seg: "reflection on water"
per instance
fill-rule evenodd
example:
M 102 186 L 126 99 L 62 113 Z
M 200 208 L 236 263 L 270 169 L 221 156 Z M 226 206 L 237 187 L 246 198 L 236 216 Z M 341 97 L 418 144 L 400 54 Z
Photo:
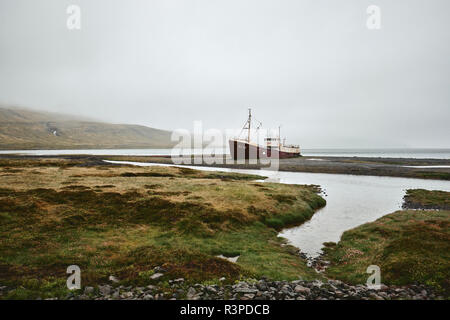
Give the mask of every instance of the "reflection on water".
M 224 168 L 202 167 L 189 166 L 190 168 L 211 171 L 219 171 L 258 174 L 269 177 L 268 181 L 292 184 L 312 184 L 321 185 L 327 204 L 324 208 L 315 213 L 312 219 L 300 226 L 284 230 L 279 235 L 287 238 L 291 244 L 299 248 L 310 257 L 317 256 L 320 252 L 324 242 L 337 242 L 344 231 L 348 230 L 367 222 L 373 221 L 382 216 L 400 209 L 402 203 L 402 199 L 406 189 L 415 188 L 450 191 L 450 181 L 415 179 L 388 177 L 365 176 L 292 172 L 280 172 L 261 170 L 244 170 Z M 124 162 L 141 166 L 150 166 L 155 164 L 148 163 Z M 109 161 L 113 163 L 125 163 L 120 161 Z

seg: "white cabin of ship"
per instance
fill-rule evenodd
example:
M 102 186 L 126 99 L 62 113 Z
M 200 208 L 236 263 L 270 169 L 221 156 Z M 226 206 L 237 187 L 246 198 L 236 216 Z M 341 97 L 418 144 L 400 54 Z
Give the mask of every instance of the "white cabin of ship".
M 300 153 L 300 150 L 299 146 L 295 145 L 290 145 L 284 146 L 286 145 L 281 145 L 279 150 L 280 152 L 293 153 Z

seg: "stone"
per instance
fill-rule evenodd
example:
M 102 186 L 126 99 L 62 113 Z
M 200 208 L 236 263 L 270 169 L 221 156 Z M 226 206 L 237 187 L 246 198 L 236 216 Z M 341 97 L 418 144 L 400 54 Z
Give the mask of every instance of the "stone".
M 306 294 L 310 294 L 311 290 L 308 288 L 304 287 L 300 285 L 296 285 L 298 286 L 295 286 L 294 291 L 297 293 Z
M 285 285 L 281 287 L 281 290 L 286 293 L 289 292 L 293 291 L 292 290 L 292 289 L 289 285 Z
M 111 291 L 111 286 L 107 285 L 101 286 L 102 285 L 98 286 L 99 290 L 102 295 L 109 295 Z
M 333 280 L 331 279 L 327 281 L 329 282 L 329 283 L 336 286 L 340 286 L 344 283 L 342 281 L 338 280 Z
M 234 291 L 238 293 L 249 294 L 256 294 L 258 290 L 249 288 L 243 288 L 237 287 L 239 288 L 235 288 Z
M 323 285 L 323 282 L 319 280 L 314 280 L 311 284 L 316 287 L 320 287 L 319 288 Z
M 67 294 L 65 298 L 66 299 L 73 299 L 74 298 L 74 294 L 71 292 Z
M 295 298 L 296 296 L 297 295 L 293 292 L 287 292 L 286 295 L 291 298 Z
M 388 286 L 387 286 L 383 284 L 381 284 L 380 287 L 380 291 L 384 291 L 388 290 Z
M 342 291 L 338 290 L 336 290 L 335 293 L 336 296 L 340 298 L 344 297 L 344 293 Z
M 369 296 L 371 299 L 380 300 L 384 300 L 382 297 L 374 293 L 370 293 Z
M 156 273 L 162 273 L 166 272 L 166 269 L 162 268 L 164 267 L 158 266 L 153 269 Z
M 169 287 L 155 284 L 144 287 L 105 285 L 99 285 L 98 289 L 86 286 L 82 292 L 72 292 L 66 296 L 66 299 L 77 300 L 95 299 L 99 300 L 114 299 L 133 299 L 152 300 L 181 299 L 186 298 L 190 300 L 220 299 L 243 300 L 327 300 L 344 299 L 377 300 L 410 299 L 418 300 L 435 299 L 444 299 L 441 296 L 437 297 L 431 288 L 417 285 L 399 286 L 384 286 L 379 290 L 370 289 L 363 285 L 348 285 L 336 280 L 329 280 L 325 282 L 300 280 L 294 281 L 270 281 L 263 279 L 256 281 L 251 279 L 247 282 L 243 281 L 233 285 L 229 284 L 223 284 L 205 285 L 197 283 L 189 287 L 182 285 L 173 285 Z M 171 281 L 173 283 L 185 283 L 185 279 L 179 278 Z M 161 273 L 154 278 L 160 278 Z
M 217 290 L 212 286 L 208 286 L 206 287 L 207 291 L 209 291 L 211 293 L 217 293 Z
M 87 294 L 92 294 L 94 292 L 94 288 L 89 286 L 85 287 L 84 293 Z
M 126 298 L 124 299 L 130 298 L 134 295 L 133 294 L 132 292 L 125 292 L 120 296 L 124 298 Z
M 156 280 L 164 276 L 164 274 L 162 273 L 156 273 L 152 275 L 151 274 L 150 279 L 155 280 Z
M 193 299 L 196 294 L 196 290 L 192 287 L 189 287 L 186 297 L 189 299 Z
M 110 281 L 114 283 L 118 283 L 119 281 L 119 279 L 112 275 L 110 275 L 109 278 Z

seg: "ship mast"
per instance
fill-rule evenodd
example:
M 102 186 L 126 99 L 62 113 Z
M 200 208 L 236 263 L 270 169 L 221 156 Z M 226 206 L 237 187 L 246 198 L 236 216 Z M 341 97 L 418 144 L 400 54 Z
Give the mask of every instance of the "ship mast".
M 248 143 L 250 143 L 250 138 L 251 122 L 251 108 L 248 108 L 249 112 L 248 123 Z
M 279 136 L 278 136 L 279 150 L 281 147 L 281 126 L 279 126 Z

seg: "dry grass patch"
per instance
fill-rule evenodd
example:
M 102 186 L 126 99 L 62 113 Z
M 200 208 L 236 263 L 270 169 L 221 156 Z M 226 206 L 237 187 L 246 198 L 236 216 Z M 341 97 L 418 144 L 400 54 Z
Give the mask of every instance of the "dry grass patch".
M 210 172 L 161 167 L 101 166 L 102 170 L 92 166 L 64 166 L 64 170 L 57 165 L 33 166 L 28 161 L 25 167 L 9 166 L 22 169 L 0 181 L 0 283 L 28 288 L 43 294 L 42 288 L 53 288 L 48 292 L 63 292 L 66 267 L 76 263 L 83 271 L 84 285 L 96 284 L 107 279 L 112 273 L 126 282 L 141 284 L 151 283 L 149 276 L 155 266 L 164 265 L 168 271 L 164 280 L 180 276 L 192 281 L 217 279 L 224 276 L 230 281 L 247 276 L 264 276 L 275 279 L 294 279 L 299 276 L 312 277 L 313 273 L 289 246 L 282 246 L 283 240 L 277 238 L 276 229 L 289 224 L 300 223 L 310 218 L 316 209 L 324 205 L 325 201 L 309 186 L 293 186 L 271 183 L 260 184 L 252 181 L 263 177 L 220 173 L 214 175 Z M 241 255 L 236 265 L 215 256 L 221 254 L 228 256 L 232 254 Z M 28 174 L 38 169 L 40 174 Z

